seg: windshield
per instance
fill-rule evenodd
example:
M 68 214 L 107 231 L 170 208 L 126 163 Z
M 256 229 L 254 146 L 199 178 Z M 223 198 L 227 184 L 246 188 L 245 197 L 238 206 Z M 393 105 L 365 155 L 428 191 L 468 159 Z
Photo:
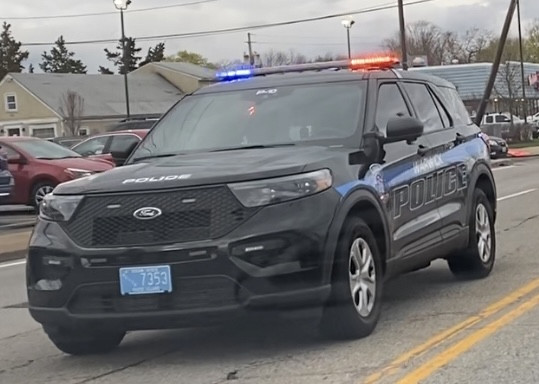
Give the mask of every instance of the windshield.
M 58 159 L 70 157 L 80 157 L 79 154 L 61 145 L 47 141 L 43 140 L 23 140 L 15 142 L 16 146 L 30 155 L 35 158 L 42 159 Z
M 158 124 L 132 156 L 132 159 L 185 152 L 215 150 L 240 147 L 267 146 L 288 144 L 313 143 L 328 145 L 345 145 L 356 134 L 363 111 L 366 86 L 364 80 L 359 82 L 275 87 L 198 95 L 186 98 L 175 106 Z

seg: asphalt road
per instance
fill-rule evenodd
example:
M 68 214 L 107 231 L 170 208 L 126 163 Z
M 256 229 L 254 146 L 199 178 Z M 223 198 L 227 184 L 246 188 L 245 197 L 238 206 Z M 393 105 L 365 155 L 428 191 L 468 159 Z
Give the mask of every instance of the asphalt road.
M 292 318 L 275 321 L 270 317 L 243 322 L 231 326 L 199 330 L 130 333 L 117 351 L 101 357 L 69 357 L 55 349 L 25 310 L 24 266 L 21 262 L 0 265 L 0 384 L 59 383 L 81 384 L 152 383 L 223 383 L 229 381 L 240 383 L 417 383 L 539 383 L 539 258 L 539 160 L 529 160 L 495 170 L 500 200 L 499 205 L 497 264 L 491 276 L 487 280 L 469 282 L 455 281 L 443 262 L 436 263 L 431 268 L 401 277 L 390 284 L 385 293 L 383 314 L 376 332 L 369 338 L 352 342 L 336 342 L 318 338 L 314 323 L 301 318 Z

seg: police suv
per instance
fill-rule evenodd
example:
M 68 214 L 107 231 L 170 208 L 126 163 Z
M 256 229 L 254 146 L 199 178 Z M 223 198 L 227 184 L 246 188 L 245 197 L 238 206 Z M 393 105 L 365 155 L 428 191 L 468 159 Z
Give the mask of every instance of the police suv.
M 426 267 L 435 259 L 446 259 L 451 271 L 459 277 L 484 278 L 491 272 L 495 258 L 496 187 L 490 167 L 487 140 L 471 120 L 453 85 L 438 78 L 395 69 L 396 61 L 390 57 L 370 57 L 352 60 L 262 69 L 239 69 L 218 74 L 222 81 L 187 96 L 174 105 L 135 149 L 125 166 L 60 185 L 44 199 L 28 250 L 27 285 L 30 313 L 60 350 L 70 354 L 102 353 L 118 346 L 127 331 L 199 326 L 227 320 L 256 309 L 289 310 L 301 307 L 323 307 L 320 328 L 331 337 L 358 338 L 371 334 L 379 320 L 384 282 L 397 275 Z

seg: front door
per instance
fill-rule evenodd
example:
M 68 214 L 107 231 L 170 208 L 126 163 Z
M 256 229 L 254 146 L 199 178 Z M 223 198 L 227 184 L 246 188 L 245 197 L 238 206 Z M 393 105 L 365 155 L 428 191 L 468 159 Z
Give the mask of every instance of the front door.
M 411 258 L 431 248 L 435 244 L 441 242 L 441 220 L 437 205 L 434 201 L 429 201 L 427 194 L 432 185 L 431 174 L 436 166 L 436 160 L 427 152 L 430 144 L 424 135 L 411 144 L 403 141 L 383 145 L 385 153 L 380 175 L 383 177 L 384 189 L 387 193 L 386 207 L 388 214 L 392 244 L 392 253 L 388 258 L 403 259 Z M 383 82 L 379 87 L 376 110 L 375 124 L 377 129 L 385 136 L 385 129 L 389 119 L 398 116 L 413 116 L 412 108 L 405 100 L 399 86 L 393 82 Z

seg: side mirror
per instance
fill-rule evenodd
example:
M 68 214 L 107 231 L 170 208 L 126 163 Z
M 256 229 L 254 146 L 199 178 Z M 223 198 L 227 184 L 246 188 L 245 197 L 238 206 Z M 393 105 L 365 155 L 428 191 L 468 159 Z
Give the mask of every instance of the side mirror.
M 26 164 L 27 162 L 27 161 L 23 156 L 19 155 L 12 155 L 7 157 L 9 158 L 7 160 L 9 165 L 10 164 Z
M 388 120 L 386 131 L 386 135 L 385 142 L 388 143 L 403 141 L 410 143 L 416 140 L 423 134 L 424 130 L 424 124 L 419 120 L 415 118 L 411 117 L 394 117 Z

